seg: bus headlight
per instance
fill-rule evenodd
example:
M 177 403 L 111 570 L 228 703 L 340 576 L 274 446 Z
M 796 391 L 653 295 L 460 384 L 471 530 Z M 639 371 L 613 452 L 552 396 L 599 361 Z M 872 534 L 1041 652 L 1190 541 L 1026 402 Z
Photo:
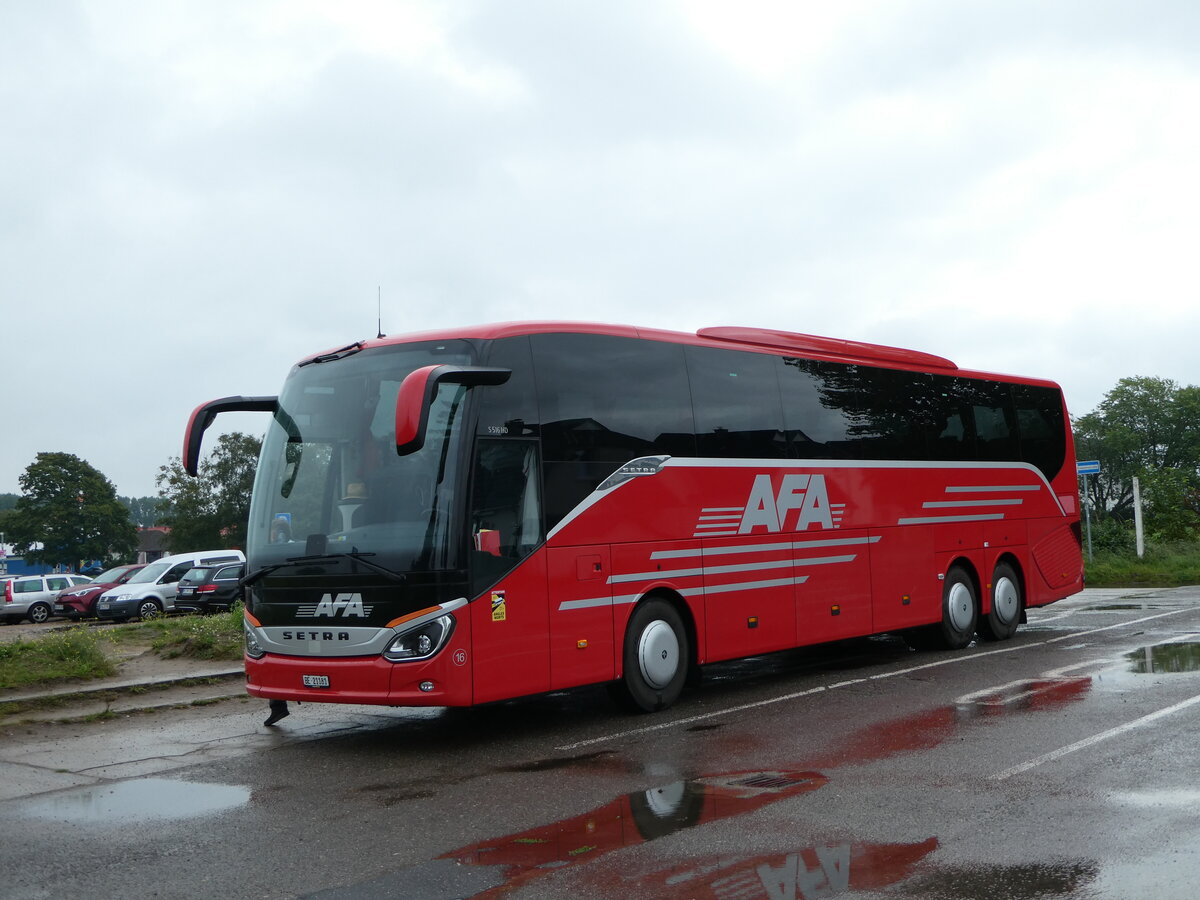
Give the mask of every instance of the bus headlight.
M 411 661 L 427 659 L 435 654 L 445 645 L 454 628 L 454 617 L 446 614 L 425 622 L 401 633 L 394 638 L 383 654 L 386 659 L 396 662 Z
M 257 636 L 254 630 L 249 623 L 244 621 L 245 652 L 247 656 L 253 659 L 260 659 L 267 654 L 257 641 Z

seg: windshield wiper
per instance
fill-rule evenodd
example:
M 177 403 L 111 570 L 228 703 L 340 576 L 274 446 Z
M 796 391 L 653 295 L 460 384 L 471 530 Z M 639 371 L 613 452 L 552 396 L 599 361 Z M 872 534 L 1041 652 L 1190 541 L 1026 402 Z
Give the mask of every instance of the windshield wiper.
M 395 572 L 366 558 L 377 554 L 351 551 L 344 553 L 339 553 L 308 555 L 287 558 L 284 562 L 265 566 L 246 576 L 239 583 L 244 587 L 281 568 L 319 562 L 330 562 L 348 558 L 399 583 L 405 583 L 407 579 L 403 573 Z
M 317 363 L 317 364 L 341 359 L 354 354 L 361 350 L 365 346 L 364 342 L 360 340 L 333 351 L 318 355 L 309 360 L 299 363 L 299 367 Z

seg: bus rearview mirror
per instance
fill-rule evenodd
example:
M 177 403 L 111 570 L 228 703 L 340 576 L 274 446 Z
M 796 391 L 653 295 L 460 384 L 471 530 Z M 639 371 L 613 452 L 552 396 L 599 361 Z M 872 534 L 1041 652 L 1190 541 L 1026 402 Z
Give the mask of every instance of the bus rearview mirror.
M 439 386 L 444 383 L 460 384 L 467 387 L 500 385 L 506 382 L 512 374 L 511 369 L 450 365 L 432 365 L 417 369 L 405 377 L 398 391 L 395 411 L 396 439 L 396 451 L 398 455 L 406 455 L 418 451 L 424 443 L 430 409 Z

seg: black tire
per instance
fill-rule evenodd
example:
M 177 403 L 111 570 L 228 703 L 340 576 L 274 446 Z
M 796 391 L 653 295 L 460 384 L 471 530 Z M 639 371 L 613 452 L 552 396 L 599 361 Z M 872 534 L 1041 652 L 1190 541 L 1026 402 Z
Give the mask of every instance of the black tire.
M 974 583 L 963 568 L 954 565 L 947 573 L 943 582 L 942 621 L 938 624 L 916 629 L 904 635 L 909 644 L 918 650 L 941 649 L 958 650 L 969 645 L 974 636 L 978 618 L 978 605 Z
M 989 641 L 998 641 L 1010 638 L 1017 630 L 1020 621 L 1023 604 L 1023 594 L 1020 580 L 1013 566 L 1005 561 L 997 565 L 992 578 L 991 610 L 987 615 L 980 617 L 978 624 L 978 633 L 981 639 Z
M 651 712 L 667 708 L 677 700 L 688 676 L 691 654 L 686 628 L 680 615 L 674 606 L 661 598 L 650 598 L 637 605 L 629 621 L 624 638 L 622 679 L 616 683 L 615 696 L 626 706 L 634 711 Z
M 49 620 L 52 615 L 52 608 L 47 604 L 38 602 L 31 605 L 27 611 L 26 615 L 30 622 L 37 624 L 41 624 Z
M 162 610 L 157 601 L 151 598 L 148 598 L 138 602 L 137 613 L 137 617 L 144 621 L 157 618 L 162 615 Z

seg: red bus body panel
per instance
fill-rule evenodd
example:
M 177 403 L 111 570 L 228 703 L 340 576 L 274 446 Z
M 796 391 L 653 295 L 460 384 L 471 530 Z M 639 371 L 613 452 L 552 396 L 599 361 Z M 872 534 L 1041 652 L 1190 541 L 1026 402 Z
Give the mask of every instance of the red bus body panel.
M 552 529 L 545 543 L 456 615 L 452 640 L 435 658 L 422 662 L 391 663 L 376 657 L 325 659 L 276 656 L 247 661 L 248 690 L 257 696 L 318 701 L 402 705 L 468 705 L 621 678 L 626 624 L 637 602 L 652 592 L 672 600 L 683 613 L 698 664 L 941 622 L 943 580 L 952 565 L 965 568 L 975 583 L 981 614 L 989 613 L 992 574 L 1002 561 L 1017 570 L 1026 607 L 1037 607 L 1071 595 L 1084 586 L 1073 440 L 1066 428 L 1063 467 L 1049 483 L 1039 469 L 1025 463 L 665 458 L 654 474 L 638 474 L 591 495 Z M 755 329 L 712 328 L 694 334 L 590 323 L 524 322 L 497 324 L 365 341 L 363 347 L 428 340 L 489 340 L 531 334 L 590 333 L 785 355 L 1054 388 L 1049 381 L 962 371 L 948 360 L 916 351 Z M 330 674 L 330 689 L 302 687 L 303 674 Z M 419 432 L 419 422 L 406 417 L 396 422 L 398 435 Z M 427 371 L 406 383 L 405 391 L 417 392 Z

